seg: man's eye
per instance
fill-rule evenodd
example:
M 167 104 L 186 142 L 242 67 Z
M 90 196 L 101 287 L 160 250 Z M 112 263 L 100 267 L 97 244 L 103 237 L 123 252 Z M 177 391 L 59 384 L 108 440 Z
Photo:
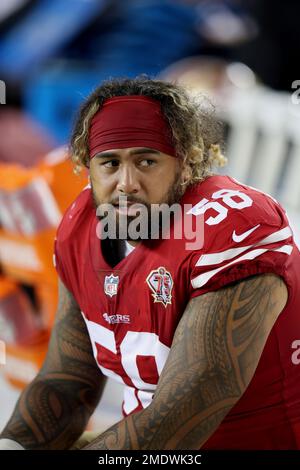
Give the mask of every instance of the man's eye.
M 119 163 L 118 160 L 110 160 L 105 162 L 103 162 L 102 165 L 103 166 L 107 167 L 105 168 L 110 168 L 118 166 Z
M 145 159 L 140 161 L 140 165 L 144 167 L 152 166 L 155 162 L 154 160 L 150 159 Z

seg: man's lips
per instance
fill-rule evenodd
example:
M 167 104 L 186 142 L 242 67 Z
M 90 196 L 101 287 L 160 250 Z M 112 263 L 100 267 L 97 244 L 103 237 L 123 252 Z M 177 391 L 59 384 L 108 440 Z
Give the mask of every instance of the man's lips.
M 138 215 L 136 214 L 140 212 L 140 210 L 143 206 L 142 204 L 134 202 L 123 202 L 125 203 L 120 202 L 122 203 L 117 203 L 113 204 L 113 205 L 118 212 L 123 214 L 134 215 Z
M 116 207 L 121 207 L 119 206 L 124 207 L 131 206 L 136 203 L 114 203 L 113 205 Z

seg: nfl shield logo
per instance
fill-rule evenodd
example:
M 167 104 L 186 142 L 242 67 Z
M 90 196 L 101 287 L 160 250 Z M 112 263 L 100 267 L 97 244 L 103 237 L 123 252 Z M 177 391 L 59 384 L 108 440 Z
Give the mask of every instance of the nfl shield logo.
M 105 276 L 104 286 L 104 290 L 105 294 L 111 297 L 112 297 L 117 294 L 118 285 L 119 281 L 119 276 L 115 276 L 112 274 L 109 276 Z

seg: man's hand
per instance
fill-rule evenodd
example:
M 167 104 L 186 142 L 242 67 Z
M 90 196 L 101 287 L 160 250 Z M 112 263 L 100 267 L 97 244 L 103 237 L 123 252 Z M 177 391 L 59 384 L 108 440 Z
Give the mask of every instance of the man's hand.
M 31 384 L 25 389 L 20 398 L 9 422 L 1 434 L 1 438 L 11 439 L 18 442 L 27 449 L 68 449 L 84 430 L 88 420 L 99 400 L 105 383 L 94 358 L 87 329 L 79 308 L 74 298 L 60 281 L 59 292 L 59 305 L 46 359 L 41 371 Z
M 270 274 L 253 277 L 223 289 L 200 296 L 190 301 L 177 328 L 169 356 L 158 383 L 157 389 L 152 402 L 148 408 L 129 417 L 112 427 L 93 442 L 85 449 L 199 449 L 214 432 L 231 409 L 241 397 L 253 376 L 269 334 L 287 300 L 287 289 L 280 277 Z

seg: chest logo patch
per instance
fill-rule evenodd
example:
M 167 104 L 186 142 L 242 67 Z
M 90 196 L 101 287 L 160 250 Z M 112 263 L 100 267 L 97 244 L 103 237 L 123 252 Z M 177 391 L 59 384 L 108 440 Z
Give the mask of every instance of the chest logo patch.
M 173 281 L 171 274 L 164 267 L 160 267 L 155 270 L 151 271 L 146 280 L 148 285 L 152 291 L 152 295 L 154 299 L 154 303 L 158 303 L 158 302 L 162 303 L 166 308 L 168 304 L 171 304 L 172 295 Z
M 104 290 L 105 294 L 111 297 L 117 295 L 118 286 L 119 282 L 119 276 L 115 276 L 112 274 L 109 276 L 105 276 L 104 285 Z

